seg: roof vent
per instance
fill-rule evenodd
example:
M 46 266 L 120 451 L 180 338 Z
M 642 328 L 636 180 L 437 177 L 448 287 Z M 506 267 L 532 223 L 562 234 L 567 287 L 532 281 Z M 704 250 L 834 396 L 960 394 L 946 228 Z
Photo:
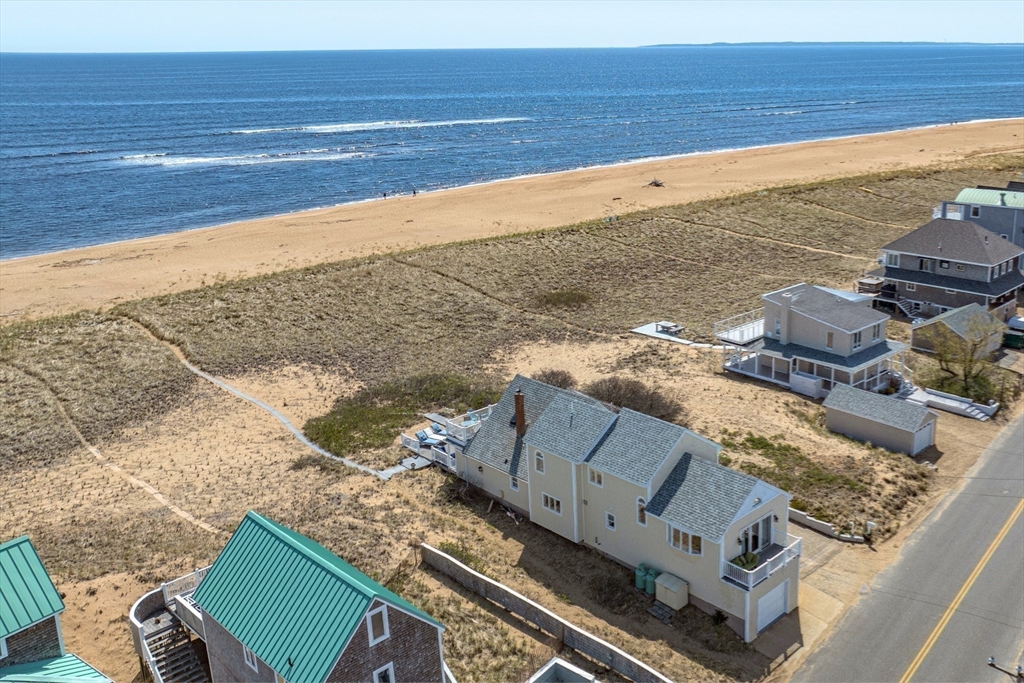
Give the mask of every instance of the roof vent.
M 1006 193 L 1001 191 L 1000 196 L 1000 206 L 1006 206 Z
M 984 241 L 985 245 L 987 245 L 989 240 L 987 235 L 984 236 Z

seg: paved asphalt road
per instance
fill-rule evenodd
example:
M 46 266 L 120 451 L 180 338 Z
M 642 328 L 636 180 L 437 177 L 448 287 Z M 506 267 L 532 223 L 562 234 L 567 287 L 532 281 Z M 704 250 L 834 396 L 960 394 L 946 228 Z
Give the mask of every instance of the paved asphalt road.
M 1024 496 L 1024 416 L 1020 417 L 1000 434 L 978 460 L 961 489 L 949 493 L 906 542 L 897 560 L 861 589 L 862 599 L 842 617 L 829 639 L 811 655 L 791 679 L 796 682 L 856 681 L 865 682 L 900 681 Z M 985 681 L 1013 683 L 1014 677 L 987 666 L 987 658 L 994 655 L 997 665 L 1012 672 L 1024 655 L 1024 513 L 1011 525 L 912 677 L 912 681 Z

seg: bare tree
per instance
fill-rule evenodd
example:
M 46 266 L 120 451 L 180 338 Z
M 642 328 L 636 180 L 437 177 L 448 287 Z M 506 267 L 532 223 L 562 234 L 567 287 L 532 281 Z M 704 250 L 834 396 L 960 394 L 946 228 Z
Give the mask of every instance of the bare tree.
M 989 359 L 994 351 L 999 347 L 1005 325 L 986 313 L 979 312 L 970 318 L 959 335 L 944 324 L 936 324 L 919 333 L 931 344 L 941 371 L 961 384 L 965 396 L 971 396 L 972 390 L 978 387 L 982 379 L 987 377 L 990 367 Z

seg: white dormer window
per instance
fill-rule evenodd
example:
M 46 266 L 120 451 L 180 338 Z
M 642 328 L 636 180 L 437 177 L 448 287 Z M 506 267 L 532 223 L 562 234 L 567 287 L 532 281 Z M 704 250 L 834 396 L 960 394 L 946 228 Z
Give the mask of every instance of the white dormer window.
M 246 664 L 255 671 L 259 672 L 258 666 L 257 659 L 254 653 L 248 647 L 243 644 L 243 657 Z
M 374 671 L 372 679 L 373 683 L 395 683 L 395 675 L 393 662 L 389 662 L 388 664 Z
M 886 265 L 890 267 L 899 267 L 899 253 L 890 253 L 886 255 Z
M 860 348 L 862 344 L 862 331 L 858 331 L 852 334 L 852 348 L 855 350 Z
M 833 332 L 829 331 L 830 332 L 826 332 L 826 348 L 832 349 L 834 345 L 834 336 Z
M 593 469 L 589 469 L 589 482 L 594 485 L 598 487 L 603 487 L 603 477 L 601 472 Z
M 539 451 L 535 455 L 535 469 L 537 473 L 543 474 L 545 470 L 544 467 L 545 467 L 544 456 Z
M 881 334 L 881 323 L 873 325 L 872 332 L 872 340 L 877 342 L 880 338 Z
M 386 605 L 382 605 L 368 613 L 366 619 L 367 627 L 369 638 L 369 645 L 373 646 L 389 637 L 389 629 L 388 614 Z

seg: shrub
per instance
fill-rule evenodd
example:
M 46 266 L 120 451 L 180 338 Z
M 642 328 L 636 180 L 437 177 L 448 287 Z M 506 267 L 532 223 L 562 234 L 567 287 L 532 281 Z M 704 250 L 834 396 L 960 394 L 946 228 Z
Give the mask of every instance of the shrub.
M 680 421 L 684 419 L 682 403 L 669 397 L 654 387 L 650 387 L 637 380 L 613 376 L 595 381 L 583 387 L 583 392 L 597 400 L 607 402 L 623 408 L 628 408 L 667 421 Z
M 535 297 L 538 306 L 542 308 L 554 308 L 573 309 L 578 308 L 590 302 L 591 298 L 591 294 L 585 290 L 577 288 L 568 288 L 564 289 L 556 290 L 538 293 Z
M 574 376 L 566 370 L 547 368 L 539 371 L 532 376 L 533 379 L 561 389 L 573 389 L 577 386 L 577 382 Z

